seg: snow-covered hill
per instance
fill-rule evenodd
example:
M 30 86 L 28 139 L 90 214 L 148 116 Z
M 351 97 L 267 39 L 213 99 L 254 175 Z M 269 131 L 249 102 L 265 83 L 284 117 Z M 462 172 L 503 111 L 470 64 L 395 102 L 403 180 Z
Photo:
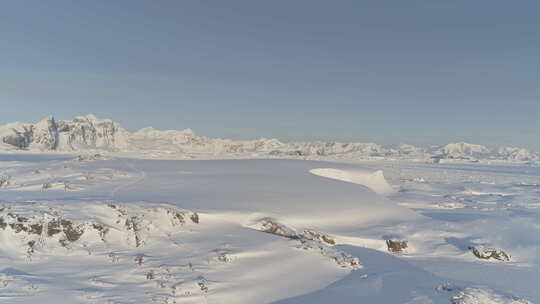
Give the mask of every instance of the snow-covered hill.
M 447 158 L 463 159 L 472 158 L 482 158 L 488 156 L 492 152 L 486 147 L 481 145 L 471 144 L 460 142 L 462 143 L 451 143 L 444 146 L 436 151 L 436 155 L 442 155 Z
M 118 124 L 109 119 L 99 119 L 92 115 L 78 116 L 71 120 L 55 120 L 51 115 L 36 123 L 11 123 L 0 127 L 0 151 L 24 150 L 42 152 L 51 151 L 74 152 L 95 151 L 127 153 L 152 157 L 187 157 L 192 158 L 203 157 L 302 157 L 328 159 L 336 158 L 351 159 L 364 159 L 371 158 L 437 160 L 443 159 L 473 161 L 481 160 L 528 161 L 535 161 L 539 159 L 538 154 L 522 148 L 507 147 L 491 150 L 485 146 L 465 143 L 452 143 L 430 149 L 425 149 L 406 144 L 384 146 L 374 143 L 351 143 L 315 141 L 311 142 L 293 142 L 285 143 L 275 139 L 236 140 L 206 137 L 198 135 L 190 129 L 182 130 L 158 130 L 148 127 L 132 133 L 124 129 Z

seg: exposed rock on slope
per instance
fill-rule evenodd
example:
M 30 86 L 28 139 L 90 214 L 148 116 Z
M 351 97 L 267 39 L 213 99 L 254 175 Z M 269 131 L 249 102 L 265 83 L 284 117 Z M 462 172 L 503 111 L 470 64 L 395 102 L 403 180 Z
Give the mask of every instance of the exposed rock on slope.
M 77 117 L 72 120 L 56 120 L 51 116 L 46 118 L 35 124 L 27 123 L 15 123 L 9 124 L 0 128 L 0 138 L 2 142 L 20 149 L 39 151 L 75 151 L 91 149 L 99 149 L 112 151 L 127 148 L 127 144 L 128 132 L 112 121 L 107 119 L 98 119 L 92 115 Z
M 354 270 L 363 268 L 359 259 L 344 252 L 336 249 L 332 247 L 335 243 L 334 239 L 326 234 L 310 230 L 306 230 L 302 233 L 297 233 L 294 229 L 289 227 L 270 218 L 265 218 L 258 221 L 258 222 L 252 227 L 261 231 L 300 242 L 297 248 L 312 251 L 317 251 L 322 255 L 335 261 L 336 264 L 343 268 L 349 268 Z
M 493 259 L 501 261 L 510 261 L 510 255 L 509 255 L 505 252 L 499 249 L 493 248 L 485 248 L 481 246 L 470 246 L 469 248 L 472 252 L 477 258 L 482 259 L 488 260 Z
M 25 251 L 29 258 L 37 251 L 43 249 L 52 250 L 59 247 L 74 247 L 89 248 L 104 243 L 112 242 L 117 244 L 122 243 L 129 247 L 142 247 L 154 237 L 162 237 L 178 231 L 178 228 L 188 223 L 198 224 L 199 218 L 198 213 L 193 213 L 167 206 L 143 208 L 138 206 L 129 208 L 113 204 L 106 205 L 98 204 L 89 207 L 90 215 L 95 220 L 89 221 L 75 221 L 64 215 L 61 211 L 50 208 L 45 209 L 37 207 L 32 208 L 6 207 L 0 209 L 0 239 L 9 244 L 15 244 L 15 248 Z M 79 240 L 84 241 L 79 244 Z

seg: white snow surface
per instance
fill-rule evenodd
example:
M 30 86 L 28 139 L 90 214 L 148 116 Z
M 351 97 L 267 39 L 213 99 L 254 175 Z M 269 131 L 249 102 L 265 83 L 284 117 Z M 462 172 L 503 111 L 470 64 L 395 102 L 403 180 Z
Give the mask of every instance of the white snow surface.
M 271 159 L 207 160 L 159 160 L 95 156 L 81 157 L 59 154 L 11 154 L 0 154 L 1 206 L 0 217 L 0 301 L 8 303 L 385 303 L 531 303 L 540 301 L 540 293 L 536 287 L 540 281 L 539 190 L 540 168 L 530 165 L 436 164 L 377 161 L 350 163 Z M 482 260 L 473 255 L 469 246 L 483 246 L 503 250 L 511 256 L 511 261 Z M 390 252 L 386 240 L 406 240 L 408 245 L 402 252 Z

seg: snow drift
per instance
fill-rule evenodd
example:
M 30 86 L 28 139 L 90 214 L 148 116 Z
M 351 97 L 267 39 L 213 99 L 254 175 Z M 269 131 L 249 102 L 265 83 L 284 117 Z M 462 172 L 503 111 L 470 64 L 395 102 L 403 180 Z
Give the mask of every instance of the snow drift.
M 383 171 L 379 170 L 374 172 L 372 172 L 365 170 L 346 170 L 330 168 L 318 168 L 310 170 L 312 174 L 328 178 L 352 183 L 362 185 L 370 189 L 379 194 L 386 195 L 392 194 L 394 190 L 386 180 L 383 175 Z

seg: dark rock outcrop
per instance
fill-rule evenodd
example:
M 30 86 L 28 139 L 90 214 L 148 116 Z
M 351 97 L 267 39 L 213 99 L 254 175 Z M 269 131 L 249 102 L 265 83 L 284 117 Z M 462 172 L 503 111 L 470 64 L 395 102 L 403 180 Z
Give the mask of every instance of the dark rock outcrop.
M 404 251 L 404 250 L 408 248 L 408 242 L 405 240 L 386 240 L 387 247 L 389 252 L 396 253 L 400 253 Z
M 494 248 L 487 248 L 480 246 L 470 246 L 469 248 L 471 251 L 477 258 L 482 259 L 488 260 L 493 259 L 501 261 L 510 261 L 512 257 L 502 250 Z

